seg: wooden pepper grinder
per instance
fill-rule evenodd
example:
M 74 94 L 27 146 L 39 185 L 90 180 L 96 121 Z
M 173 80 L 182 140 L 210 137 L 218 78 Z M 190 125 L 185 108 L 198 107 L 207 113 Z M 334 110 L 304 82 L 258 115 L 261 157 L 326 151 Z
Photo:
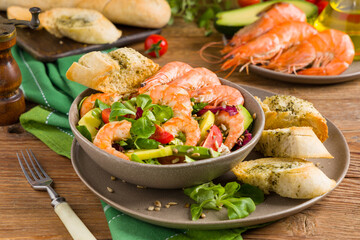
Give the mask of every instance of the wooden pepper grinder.
M 34 7 L 29 9 L 32 15 L 31 21 L 26 21 L 10 19 L 7 19 L 0 16 L 0 126 L 13 124 L 19 120 L 19 116 L 25 111 L 25 102 L 23 93 L 20 87 L 22 80 L 21 72 L 16 62 L 11 53 L 11 47 L 15 45 L 16 41 L 16 25 L 25 25 L 33 29 L 37 28 L 40 23 L 38 17 L 41 8 Z

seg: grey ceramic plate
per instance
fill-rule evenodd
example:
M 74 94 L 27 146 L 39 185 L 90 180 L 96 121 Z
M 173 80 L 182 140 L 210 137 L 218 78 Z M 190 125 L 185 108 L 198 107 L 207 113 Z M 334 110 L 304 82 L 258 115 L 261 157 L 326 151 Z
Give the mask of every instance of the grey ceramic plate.
M 254 73 L 263 77 L 268 78 L 294 83 L 313 84 L 331 84 L 360 79 L 360 61 L 354 61 L 346 71 L 339 75 L 333 76 L 310 76 L 290 74 L 282 73 L 267 69 L 254 65 L 250 65 L 249 69 L 250 73 Z
M 72 152 L 71 156 L 73 166 L 78 175 L 88 188 L 107 203 L 123 212 L 135 218 L 154 224 L 166 227 L 188 229 L 220 229 L 233 228 L 263 223 L 276 220 L 296 213 L 304 209 L 309 207 L 327 195 L 308 200 L 299 200 L 283 198 L 275 194 L 268 195 L 263 203 L 257 206 L 256 210 L 249 216 L 243 219 L 233 220 L 227 220 L 226 210 L 218 211 L 210 210 L 205 212 L 206 218 L 195 221 L 191 221 L 190 209 L 184 207 L 186 203 L 191 203 L 190 199 L 185 195 L 181 189 L 175 190 L 151 189 L 150 188 L 142 189 L 138 188 L 134 185 L 125 183 L 120 180 L 113 181 L 110 179 L 111 175 L 98 166 L 82 149 L 75 139 L 72 146 Z M 335 158 L 330 160 L 326 159 L 316 160 L 313 161 L 320 164 L 320 168 L 329 177 L 336 180 L 337 184 L 341 182 L 347 171 L 350 161 L 350 156 L 347 144 L 341 132 L 335 125 L 328 121 L 329 133 L 329 139 L 325 142 L 325 146 Z M 161 201 L 164 206 L 169 202 L 177 202 L 178 205 L 167 208 L 162 208 L 161 211 L 148 211 L 147 208 L 157 200 Z M 260 89 L 249 87 L 243 87 L 255 96 L 264 97 L 273 95 L 274 94 Z M 230 172 L 213 181 L 223 183 L 236 180 L 235 176 Z M 263 157 L 255 152 L 252 152 L 247 158 L 248 160 Z M 113 193 L 108 192 L 107 187 L 111 187 L 114 191 Z

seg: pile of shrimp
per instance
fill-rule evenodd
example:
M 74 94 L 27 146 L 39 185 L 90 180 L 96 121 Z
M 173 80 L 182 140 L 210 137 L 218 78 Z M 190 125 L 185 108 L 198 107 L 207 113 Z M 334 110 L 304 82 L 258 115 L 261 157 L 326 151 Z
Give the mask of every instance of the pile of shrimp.
M 186 138 L 185 145 L 198 146 L 202 145 L 200 130 L 198 122 L 192 114 L 193 108 L 193 104 L 198 102 L 207 103 L 212 106 L 236 106 L 244 104 L 244 99 L 239 90 L 222 84 L 216 74 L 205 68 L 193 68 L 186 63 L 174 61 L 169 63 L 164 66 L 153 76 L 145 80 L 142 85 L 138 90 L 138 94 L 147 94 L 151 97 L 153 104 L 165 105 L 171 107 L 173 111 L 173 117 L 161 125 L 162 129 L 176 137 L 180 132 L 184 134 Z M 129 160 L 125 154 L 113 147 L 114 141 L 127 140 L 130 136 L 131 122 L 124 120 L 110 122 L 101 127 L 93 141 L 94 145 L 116 156 Z M 244 132 L 244 120 L 243 115 L 238 112 L 234 116 L 225 111 L 220 111 L 215 114 L 215 124 L 227 129 L 227 135 L 221 147 L 231 150 Z M 121 101 L 121 96 L 117 94 L 101 93 L 96 93 L 85 99 L 80 110 L 80 116 L 84 115 L 89 111 L 94 108 L 95 101 L 98 99 L 110 105 L 117 101 Z
M 255 22 L 239 30 L 228 43 L 221 52 L 223 56 L 221 70 L 231 70 L 228 76 L 240 65 L 240 71 L 247 68 L 248 64 L 253 64 L 277 71 L 287 73 L 292 73 L 302 75 L 338 75 L 347 69 L 352 62 L 355 54 L 354 46 L 349 36 L 341 31 L 330 29 L 320 32 L 306 22 L 306 16 L 303 11 L 291 4 L 287 3 L 276 3 L 268 9 L 260 14 L 260 18 Z M 204 49 L 204 47 L 201 52 L 201 56 Z

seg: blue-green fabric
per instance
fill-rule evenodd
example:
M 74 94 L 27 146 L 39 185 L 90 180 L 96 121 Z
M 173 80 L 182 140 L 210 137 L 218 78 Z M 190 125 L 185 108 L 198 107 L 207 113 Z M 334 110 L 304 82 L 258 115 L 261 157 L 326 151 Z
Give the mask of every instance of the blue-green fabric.
M 46 144 L 50 148 L 57 153 L 66 157 L 70 158 L 71 145 L 74 137 L 70 129 L 68 121 L 68 114 L 71 103 L 76 96 L 87 88 L 79 84 L 68 80 L 65 75 L 67 70 L 73 62 L 78 60 L 81 55 L 66 57 L 59 59 L 55 62 L 51 63 L 45 63 L 38 61 L 17 46 L 12 48 L 12 53 L 20 68 L 22 75 L 22 83 L 21 88 L 25 95 L 25 99 L 40 104 L 20 116 L 20 122 L 24 129 L 34 135 Z M 138 220 L 126 215 L 101 201 L 109 227 L 112 236 L 114 240 L 122 239 L 131 240 L 163 240 L 167 239 L 178 240 L 200 239 L 209 240 L 213 239 L 236 240 L 242 239 L 241 234 L 249 228 L 241 228 L 229 230 L 205 231 L 187 230 L 171 229 L 157 226 Z

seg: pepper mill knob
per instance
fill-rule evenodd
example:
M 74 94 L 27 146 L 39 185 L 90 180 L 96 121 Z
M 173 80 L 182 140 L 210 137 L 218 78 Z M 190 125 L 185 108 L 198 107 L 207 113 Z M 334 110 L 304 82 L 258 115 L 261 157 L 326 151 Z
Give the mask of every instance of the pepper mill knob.
M 33 29 L 37 28 L 40 23 L 38 16 L 40 12 L 39 8 L 34 7 L 29 9 L 32 15 L 31 22 L 27 21 L 11 19 L 6 19 L 0 16 L 0 126 L 12 124 L 18 121 L 20 116 L 25 110 L 25 104 L 24 95 L 20 88 L 22 78 L 20 70 L 16 62 L 11 53 L 11 47 L 16 44 L 16 25 L 25 25 Z

